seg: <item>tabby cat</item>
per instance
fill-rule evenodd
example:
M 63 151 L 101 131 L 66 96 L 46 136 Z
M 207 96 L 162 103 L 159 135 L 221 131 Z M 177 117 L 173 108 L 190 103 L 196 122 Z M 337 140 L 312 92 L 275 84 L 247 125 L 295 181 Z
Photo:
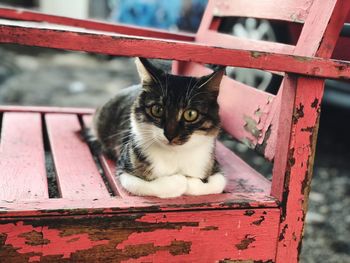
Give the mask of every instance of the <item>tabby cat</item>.
M 123 89 L 112 99 L 95 112 L 93 126 L 93 133 L 100 143 L 104 152 L 118 160 L 117 174 L 122 186 L 132 194 L 144 196 L 156 196 L 162 198 L 170 198 L 184 195 L 199 195 L 220 193 L 224 190 L 226 183 L 225 177 L 221 172 L 214 155 L 215 141 L 220 129 L 219 108 L 217 101 L 220 83 L 224 73 L 224 68 L 219 68 L 209 75 L 200 78 L 180 76 L 169 74 L 154 65 L 144 58 L 138 58 L 136 63 L 142 84 Z

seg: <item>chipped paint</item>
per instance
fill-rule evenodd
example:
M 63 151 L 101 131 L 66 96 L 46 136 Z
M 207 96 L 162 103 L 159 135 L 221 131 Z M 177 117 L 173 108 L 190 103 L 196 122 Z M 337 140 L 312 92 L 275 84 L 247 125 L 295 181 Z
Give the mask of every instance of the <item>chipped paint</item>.
M 300 13 L 294 13 L 290 15 L 291 20 L 296 23 L 304 23 L 304 20 L 299 18 L 300 17 Z
M 301 62 L 307 62 L 312 60 L 312 58 L 310 57 L 297 56 L 293 56 L 294 59 Z
M 304 117 L 304 105 L 300 104 L 296 107 L 296 108 L 293 114 L 293 123 L 295 124 L 297 123 L 299 119 Z
M 282 241 L 284 238 L 286 231 L 288 228 L 288 224 L 284 225 L 284 226 L 279 236 L 279 241 Z
M 311 103 L 311 107 L 314 108 L 318 107 L 319 103 L 319 99 L 318 98 L 314 98 L 316 99 Z
M 252 236 L 248 234 L 249 235 L 245 235 L 245 238 L 239 243 L 235 245 L 237 249 L 242 250 L 244 250 L 248 248 L 249 246 L 250 245 L 256 240 L 255 237 Z
M 245 122 L 244 129 L 248 132 L 254 137 L 257 139 L 258 139 L 262 136 L 262 132 L 261 130 L 257 128 L 258 122 L 254 119 L 246 115 L 243 116 Z
M 265 222 L 265 217 L 264 216 L 260 216 L 260 219 L 252 222 L 252 224 L 259 226 L 264 220 Z
M 265 55 L 265 53 L 256 51 L 252 51 L 250 52 L 251 56 L 251 57 L 256 58 L 258 58 L 264 55 Z
M 244 214 L 244 215 L 248 216 L 252 216 L 255 212 L 254 210 L 246 210 Z
M 262 143 L 261 144 L 257 144 L 255 148 L 257 152 L 258 152 L 263 155 L 265 155 L 265 151 L 270 137 L 271 136 L 272 128 L 272 124 L 270 124 L 267 129 L 265 133 L 265 135 Z
M 218 227 L 216 226 L 209 226 L 202 228 L 199 230 L 204 231 L 209 231 L 218 230 Z

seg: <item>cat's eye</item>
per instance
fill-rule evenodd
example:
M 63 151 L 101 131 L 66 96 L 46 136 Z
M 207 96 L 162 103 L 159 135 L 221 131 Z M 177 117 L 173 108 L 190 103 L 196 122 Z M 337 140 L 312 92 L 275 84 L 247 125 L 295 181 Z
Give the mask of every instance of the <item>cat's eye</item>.
M 159 118 L 163 116 L 163 107 L 157 104 L 156 104 L 152 106 L 151 109 L 151 113 L 154 117 Z
M 196 120 L 197 120 L 199 113 L 198 115 L 198 111 L 190 109 L 188 110 L 186 110 L 183 114 L 183 118 L 188 122 L 192 122 Z

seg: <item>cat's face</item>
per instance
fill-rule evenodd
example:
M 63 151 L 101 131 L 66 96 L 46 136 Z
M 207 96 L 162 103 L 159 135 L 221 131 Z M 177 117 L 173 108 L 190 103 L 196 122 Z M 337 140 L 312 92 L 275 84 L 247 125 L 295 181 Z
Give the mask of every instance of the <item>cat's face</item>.
M 168 74 L 156 68 L 145 59 L 141 59 L 138 63 L 138 68 L 142 81 L 143 88 L 137 100 L 134 105 L 134 115 L 137 124 L 144 129 L 143 135 L 158 142 L 168 145 L 182 145 L 188 142 L 193 135 L 216 136 L 219 131 L 220 121 L 218 113 L 219 109 L 217 98 L 219 89 L 219 85 L 223 75 L 223 70 L 217 71 L 210 75 L 200 78 L 177 76 Z

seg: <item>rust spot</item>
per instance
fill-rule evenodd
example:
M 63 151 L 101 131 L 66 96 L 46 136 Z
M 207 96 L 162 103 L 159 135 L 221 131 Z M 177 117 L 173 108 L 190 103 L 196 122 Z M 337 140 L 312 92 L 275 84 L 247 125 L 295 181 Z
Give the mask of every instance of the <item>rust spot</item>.
M 340 71 L 346 70 L 348 68 L 344 65 L 337 65 L 336 68 Z
M 293 115 L 293 123 L 296 124 L 300 118 L 304 117 L 304 105 L 300 104 L 299 105 L 295 110 L 294 114 Z
M 261 144 L 257 144 L 255 150 L 256 148 L 256 151 L 263 155 L 265 155 L 265 152 L 268 141 L 271 135 L 272 127 L 272 125 L 270 124 L 266 132 L 265 131 L 265 135 L 262 143 Z
M 189 254 L 191 250 L 191 248 L 192 242 L 186 241 L 180 241 L 174 240 L 176 241 L 172 241 L 170 246 L 169 248 L 169 252 L 173 255 L 178 255 Z
M 225 260 L 220 260 L 219 263 L 274 263 L 274 261 L 272 260 L 265 260 L 267 261 L 259 260 L 239 260 L 223 259 Z
M 314 98 L 316 99 L 312 102 L 311 106 L 312 108 L 316 108 L 318 106 L 318 102 L 319 102 L 318 98 Z
M 199 230 L 204 231 L 209 231 L 218 230 L 218 227 L 216 226 L 209 226 L 202 228 Z
M 21 234 L 19 237 L 23 237 L 26 239 L 25 243 L 31 246 L 39 246 L 43 245 L 51 243 L 50 242 L 50 240 L 46 239 L 43 238 L 43 234 L 40 232 L 34 231 L 33 229 L 33 231 Z
M 251 51 L 250 54 L 251 52 L 251 57 L 256 58 L 258 58 L 264 55 L 264 53 L 256 51 Z
M 288 224 L 286 224 L 283 228 L 279 236 L 279 241 L 285 240 L 284 239 L 284 238 L 286 231 L 288 228 Z
M 298 61 L 303 62 L 311 61 L 312 59 L 313 58 L 298 56 L 293 56 L 294 59 Z
M 136 259 L 142 257 L 154 254 L 158 251 L 167 251 L 174 256 L 178 255 L 189 254 L 191 250 L 191 248 L 192 242 L 186 241 L 181 241 L 173 240 L 170 245 L 166 246 L 154 246 L 154 244 L 153 243 L 149 243 L 132 246 L 127 246 L 123 251 L 123 252 L 128 258 L 132 258 Z
M 75 238 L 73 238 L 69 240 L 67 240 L 67 243 L 72 243 L 77 241 L 81 238 L 77 237 Z
M 249 235 L 245 235 L 245 237 L 240 243 L 235 245 L 237 249 L 242 250 L 244 250 L 248 248 L 248 246 L 256 240 L 255 237 L 252 236 L 248 234 Z
M 261 137 L 262 133 L 257 127 L 258 124 L 257 121 L 250 117 L 245 115 L 244 118 L 245 122 L 244 129 L 257 139 Z
M 243 144 L 247 145 L 248 147 L 253 149 L 254 148 L 254 144 L 251 139 L 247 138 L 244 138 L 241 140 Z
M 260 107 L 258 107 L 258 108 L 254 113 L 255 116 L 260 117 L 263 113 Z
M 313 133 L 314 129 L 314 127 L 310 126 L 309 127 L 303 128 L 301 128 L 301 131 L 306 132 L 308 132 Z
M 258 226 L 259 225 L 265 220 L 265 217 L 264 216 L 260 216 L 260 219 L 253 222 L 251 223 Z
M 7 237 L 7 235 L 3 233 L 0 233 L 0 247 L 4 245 Z
M 251 216 L 255 214 L 255 211 L 253 210 L 246 210 L 244 214 L 246 216 Z

